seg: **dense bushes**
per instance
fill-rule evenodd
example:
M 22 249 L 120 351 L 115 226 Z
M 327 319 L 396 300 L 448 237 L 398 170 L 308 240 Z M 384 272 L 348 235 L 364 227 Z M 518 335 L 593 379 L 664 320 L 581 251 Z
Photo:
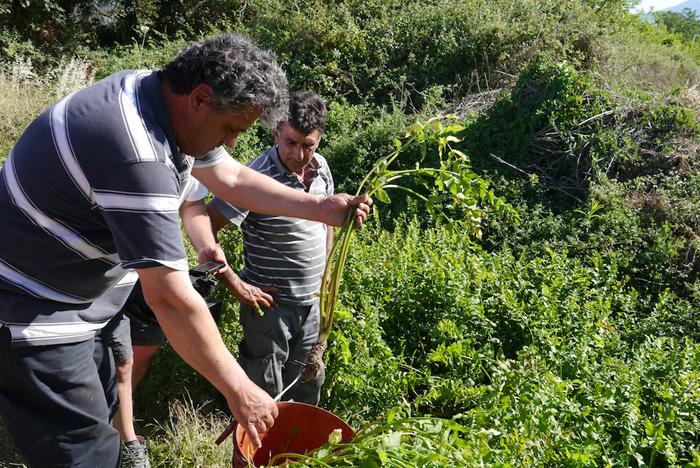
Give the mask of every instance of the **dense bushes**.
M 465 149 L 474 157 L 483 160 L 494 158 L 523 171 L 536 175 L 547 186 L 575 200 L 585 200 L 590 183 L 603 177 L 625 180 L 645 174 L 666 172 L 686 161 L 671 155 L 673 144 L 697 134 L 699 128 L 692 113 L 671 97 L 659 102 L 652 97 L 639 94 L 616 95 L 596 80 L 593 74 L 579 71 L 569 64 L 555 63 L 539 57 L 519 77 L 514 87 L 500 96 L 493 106 L 476 118 L 472 125 L 468 126 L 464 133 Z
M 277 53 L 295 88 L 312 88 L 334 101 L 343 97 L 353 104 L 365 103 L 386 105 L 406 94 L 416 107 L 420 107 L 425 91 L 439 84 L 453 95 L 458 96 L 507 83 L 536 53 L 547 50 L 562 59 L 571 59 L 590 66 L 605 59 L 610 51 L 607 37 L 628 34 L 637 27 L 630 25 L 622 0 L 602 3 L 579 0 L 509 1 L 458 0 L 418 2 L 388 1 L 346 1 L 333 4 L 316 0 L 224 2 L 183 0 L 173 4 L 156 0 L 144 2 L 116 2 L 98 8 L 93 2 L 52 0 L 44 2 L 30 2 L 31 8 L 24 11 L 15 7 L 0 10 L 0 23 L 7 27 L 0 37 L 0 48 L 7 57 L 31 55 L 36 63 L 52 63 L 59 47 L 106 63 L 109 70 L 123 66 L 159 66 L 172 54 L 165 53 L 191 40 L 218 30 L 227 29 L 245 32 Z M 659 51 L 654 57 L 664 55 L 666 51 Z M 121 60 L 108 57 L 115 53 Z
M 637 313 L 644 300 L 620 277 L 616 266 L 595 256 L 587 260 L 574 260 L 555 252 L 529 260 L 526 252 L 516 258 L 508 249 L 489 254 L 441 230 L 420 230 L 414 222 L 392 234 L 366 231 L 350 260 L 343 301 L 347 308 L 331 341 L 329 369 L 329 402 L 336 412 L 354 420 L 385 411 L 388 404 L 399 404 L 403 398 L 419 412 L 454 417 L 475 432 L 467 437 L 467 445 L 482 446 L 483 462 L 525 464 L 618 464 L 624 466 L 640 461 L 672 464 L 690 460 L 697 444 L 699 394 L 685 383 L 696 378 L 700 347 L 679 328 L 672 332 L 661 324 L 663 338 L 647 328 L 645 337 L 638 334 Z M 669 293 L 653 306 L 656 324 L 690 304 Z M 367 393 L 378 389 L 389 397 L 375 410 Z M 385 364 L 364 381 L 368 369 L 381 362 Z M 376 328 L 382 329 L 385 344 L 376 343 Z

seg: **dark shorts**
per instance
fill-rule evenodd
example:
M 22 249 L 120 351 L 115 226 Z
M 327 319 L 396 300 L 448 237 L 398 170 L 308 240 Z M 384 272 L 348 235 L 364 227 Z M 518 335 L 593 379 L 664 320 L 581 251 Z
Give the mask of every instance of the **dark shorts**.
M 117 396 L 114 363 L 109 347 L 99 334 L 95 338 L 77 343 L 43 346 L 11 347 L 9 330 L 0 324 L 0 412 L 11 437 L 31 467 L 62 468 L 66 467 L 79 468 L 97 467 L 116 468 L 121 464 L 119 434 L 109 423 L 117 407 Z
M 144 322 L 132 317 L 130 320 L 130 325 L 131 343 L 136 346 L 143 346 L 162 345 L 165 341 L 165 337 L 159 325 Z
M 133 356 L 132 343 L 129 318 L 121 311 L 105 326 L 101 332 L 105 340 L 111 348 L 116 363 L 121 363 L 126 361 Z

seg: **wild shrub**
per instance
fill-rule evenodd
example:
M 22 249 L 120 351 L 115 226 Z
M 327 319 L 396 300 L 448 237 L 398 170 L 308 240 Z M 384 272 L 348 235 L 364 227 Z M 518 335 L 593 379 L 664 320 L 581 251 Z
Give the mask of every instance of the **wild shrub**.
M 240 23 L 253 37 L 277 52 L 295 87 L 313 89 L 334 100 L 343 97 L 353 104 L 365 103 L 386 105 L 402 93 L 409 93 L 416 107 L 420 107 L 421 95 L 432 86 L 442 85 L 459 94 L 492 88 L 510 74 L 516 74 L 538 51 L 551 50 L 559 56 L 591 60 L 594 39 L 616 29 L 623 12 L 616 10 L 598 9 L 582 1 L 470 1 L 460 0 L 419 2 L 377 1 L 362 2 L 348 1 L 332 5 L 312 0 L 301 0 L 290 3 L 277 0 L 258 0 L 247 3 Z
M 501 165 L 500 171 L 521 177 L 523 173 L 534 175 L 551 190 L 579 204 L 587 198 L 587 191 L 593 181 L 601 177 L 617 178 L 625 180 L 649 173 L 667 172 L 678 167 L 678 161 L 672 157 L 672 146 L 675 141 L 696 135 L 699 127 L 690 111 L 672 98 L 658 102 L 651 97 L 637 94 L 627 96 L 617 95 L 596 81 L 591 73 L 576 70 L 572 65 L 552 62 L 540 56 L 522 73 L 512 90 L 503 93 L 493 106 L 474 119 L 464 132 L 465 151 L 476 160 L 497 160 Z
M 697 176 L 693 171 L 683 172 L 672 171 L 668 174 L 659 173 L 622 182 L 606 179 L 593 183 L 590 188 L 588 201 L 582 206 L 568 209 L 553 208 L 550 202 L 540 200 L 544 197 L 526 181 L 510 183 L 511 190 L 506 194 L 519 214 L 520 223 L 516 225 L 485 217 L 483 247 L 490 251 L 498 251 L 504 245 L 531 258 L 546 255 L 547 250 L 565 253 L 568 257 L 586 260 L 596 253 L 606 262 L 615 263 L 619 271 L 645 299 L 635 312 L 640 319 L 652 314 L 654 302 L 668 290 L 683 298 L 692 298 L 700 270 L 697 235 L 700 216 L 697 208 L 700 201 Z M 692 320 L 692 315 L 684 314 L 680 321 Z M 492 182 L 495 187 L 503 188 L 503 183 Z
M 367 230 L 360 234 L 361 246 L 351 252 L 341 302 L 349 306 L 330 346 L 342 346 L 345 358 L 331 351 L 328 367 L 339 369 L 330 375 L 328 385 L 336 393 L 345 374 L 355 375 L 351 392 L 329 402 L 336 413 L 357 419 L 350 408 L 361 408 L 360 415 L 382 412 L 373 405 L 393 405 L 403 397 L 417 413 L 452 417 L 473 430 L 466 438 L 466 446 L 481 453 L 483 463 L 544 464 L 617 464 L 625 466 L 638 461 L 674 464 L 692 461 L 699 421 L 694 412 L 700 397 L 694 389 L 680 384 L 696 378 L 700 348 L 684 329 L 692 324 L 693 304 L 670 293 L 655 306 L 654 318 L 640 319 L 637 313 L 646 300 L 630 286 L 610 258 L 594 255 L 585 262 L 548 249 L 544 256 L 515 255 L 506 249 L 488 254 L 470 243 L 461 243 L 444 229 L 421 229 L 415 221 L 392 233 Z M 359 378 L 366 368 L 379 365 L 380 359 L 387 363 L 367 381 Z M 385 402 L 365 397 L 376 387 L 392 397 Z M 375 343 L 371 348 L 362 348 L 369 338 Z M 345 327 L 350 327 L 351 338 L 345 338 Z M 682 392 L 676 396 L 666 396 L 668 391 Z

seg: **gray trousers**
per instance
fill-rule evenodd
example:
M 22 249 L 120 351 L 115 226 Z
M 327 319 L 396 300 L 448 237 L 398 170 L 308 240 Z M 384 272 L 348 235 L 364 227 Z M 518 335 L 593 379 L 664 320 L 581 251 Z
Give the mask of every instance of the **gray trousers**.
M 318 300 L 312 306 L 299 306 L 280 304 L 274 309 L 265 309 L 262 316 L 254 309 L 246 304 L 241 303 L 239 319 L 244 333 L 244 338 L 240 345 L 240 363 L 250 379 L 274 397 L 296 378 L 300 371 L 300 366 L 310 349 L 317 340 L 320 320 L 320 313 Z M 307 382 L 298 382 L 284 395 L 283 400 L 290 400 L 317 405 L 320 399 L 320 391 L 326 376 L 323 368 L 316 378 Z

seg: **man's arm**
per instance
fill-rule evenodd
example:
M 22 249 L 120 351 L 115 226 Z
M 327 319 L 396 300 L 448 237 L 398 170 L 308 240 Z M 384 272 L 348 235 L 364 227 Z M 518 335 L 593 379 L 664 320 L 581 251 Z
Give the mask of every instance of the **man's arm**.
M 272 308 L 277 306 L 276 302 L 270 293 L 278 290 L 273 287 L 264 287 L 260 288 L 246 282 L 233 272 L 231 268 L 228 268 L 216 278 L 240 301 L 254 307 L 259 307 Z M 211 223 L 214 238 L 217 238 L 218 231 L 229 224 L 229 220 L 216 209 L 213 204 L 209 203 L 206 207 Z
M 211 260 L 226 264 L 226 259 L 223 251 L 218 244 L 215 236 L 212 230 L 212 225 L 203 199 L 194 201 L 184 201 L 180 208 L 180 215 L 186 232 L 194 248 L 198 255 L 198 261 L 201 263 Z
M 224 395 L 235 418 L 242 424 L 256 446 L 260 445 L 258 433 L 271 427 L 278 412 L 277 408 L 271 397 L 249 379 L 225 346 L 203 299 L 193 288 L 186 272 L 170 269 L 166 267 L 137 269 L 146 301 L 155 314 L 167 338 L 177 353 L 191 366 L 201 374 Z
M 269 177 L 244 166 L 229 158 L 214 167 L 193 168 L 192 174 L 220 198 L 229 203 L 263 214 L 286 216 L 318 221 L 335 226 L 341 226 L 344 222 L 348 212 L 353 209 L 356 225 L 360 226 L 366 217 L 372 202 L 366 195 L 354 196 L 343 194 L 328 196 L 312 195 L 286 186 Z

